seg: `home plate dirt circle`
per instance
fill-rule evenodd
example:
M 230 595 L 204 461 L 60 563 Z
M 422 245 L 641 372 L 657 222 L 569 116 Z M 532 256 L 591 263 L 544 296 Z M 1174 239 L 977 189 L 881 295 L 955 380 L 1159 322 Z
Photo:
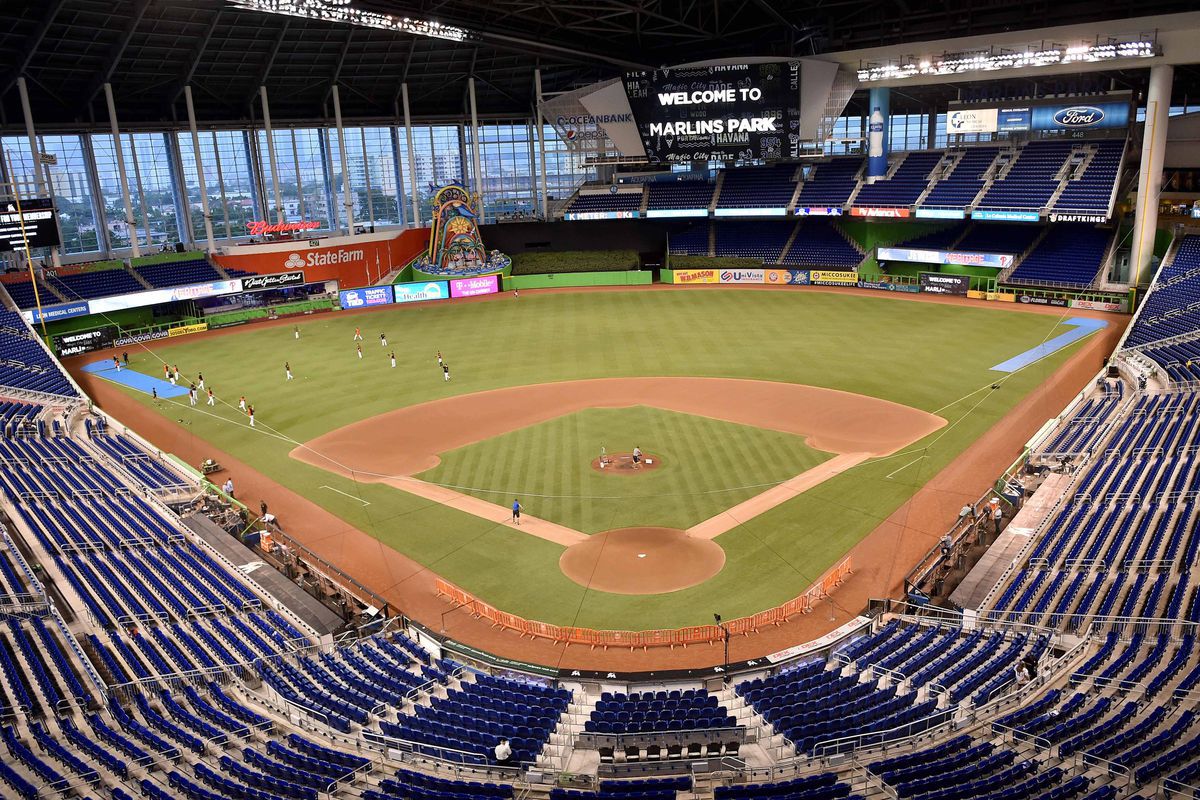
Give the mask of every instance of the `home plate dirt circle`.
M 636 474 L 652 471 L 660 467 L 663 463 L 659 455 L 647 453 L 643 455 L 643 461 L 635 469 L 632 452 L 607 455 L 606 465 L 602 468 L 599 456 L 591 461 L 591 469 L 608 474 L 619 474 L 623 475 Z
M 634 527 L 610 530 L 590 536 L 587 540 L 568 547 L 560 558 L 560 568 L 567 577 L 585 587 L 610 593 L 636 595 L 668 593 L 696 585 L 714 576 L 722 569 L 726 559 L 724 551 L 714 540 L 689 537 L 684 530 L 660 527 Z

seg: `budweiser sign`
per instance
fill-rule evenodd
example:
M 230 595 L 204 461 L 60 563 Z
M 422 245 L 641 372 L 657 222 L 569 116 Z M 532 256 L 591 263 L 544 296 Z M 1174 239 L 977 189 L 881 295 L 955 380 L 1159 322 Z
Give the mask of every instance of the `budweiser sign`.
M 255 236 L 269 234 L 298 232 L 319 229 L 322 225 L 316 221 L 308 221 L 277 223 L 255 220 L 246 223 L 247 229 L 250 235 Z

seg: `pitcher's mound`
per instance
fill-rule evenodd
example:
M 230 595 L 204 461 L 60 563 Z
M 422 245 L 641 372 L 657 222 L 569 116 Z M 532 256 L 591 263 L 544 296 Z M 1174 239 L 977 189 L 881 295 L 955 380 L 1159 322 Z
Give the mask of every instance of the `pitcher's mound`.
M 611 530 L 590 536 L 586 541 L 570 546 L 560 558 L 560 567 L 565 575 L 580 585 L 605 592 L 634 595 L 667 593 L 696 585 L 719 573 L 725 562 L 725 552 L 713 540 L 692 538 L 680 529 L 653 527 L 636 527 Z
M 621 474 L 637 474 L 654 470 L 660 467 L 662 463 L 660 456 L 653 454 L 643 454 L 641 463 L 634 465 L 632 452 L 607 455 L 603 468 L 601 464 L 601 459 L 598 457 L 591 462 L 591 468 L 602 473 Z

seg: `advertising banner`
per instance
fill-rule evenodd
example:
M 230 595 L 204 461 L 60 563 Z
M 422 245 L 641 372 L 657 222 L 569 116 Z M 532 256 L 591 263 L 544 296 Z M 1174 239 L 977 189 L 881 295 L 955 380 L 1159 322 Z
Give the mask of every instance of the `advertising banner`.
M 970 276 L 936 273 L 930 273 L 922 272 L 919 277 L 920 288 L 922 292 L 936 294 L 961 296 L 966 297 L 970 288 Z
M 207 323 L 199 323 L 197 324 L 179 326 L 168 329 L 167 333 L 169 338 L 192 334 L 207 331 L 208 327 Z
M 959 134 L 992 133 L 997 131 L 997 125 L 998 109 L 992 108 L 988 109 L 952 109 L 948 112 L 946 122 L 946 130 L 949 135 Z
M 698 284 L 700 283 L 709 284 L 718 282 L 718 277 L 717 270 L 713 269 L 695 269 L 691 270 L 674 270 L 674 283 L 679 284 Z
M 851 216 L 875 218 L 908 218 L 911 214 L 910 209 L 903 207 L 856 207 L 850 209 Z
M 881 261 L 899 261 L 923 263 L 978 266 L 1004 269 L 1012 265 L 1014 256 L 1007 254 L 943 251 L 880 246 L 877 250 L 877 259 Z
M 396 303 L 403 303 L 446 299 L 450 297 L 449 285 L 448 281 L 431 281 L 421 283 L 397 284 L 393 286 Z
M 459 279 L 450 281 L 450 287 L 451 297 L 455 298 L 475 296 L 497 293 L 499 289 L 499 275 L 494 275 Z
M 1108 220 L 1108 214 L 1050 212 L 1048 215 L 1048 221 L 1052 222 L 1101 224 Z
M 859 288 L 866 288 L 875 290 L 899 292 L 917 293 L 921 290 L 918 284 L 898 284 L 886 281 L 870 281 L 860 280 L 857 284 Z
M 393 300 L 392 286 L 377 286 L 339 291 L 339 301 L 342 309 L 352 309 L 391 304 Z
M 720 271 L 719 278 L 719 282 L 723 284 L 762 284 L 764 281 L 764 270 L 760 269 L 729 269 Z
M 61 357 L 76 355 L 106 348 L 111 344 L 112 336 L 116 329 L 112 326 L 105 326 L 97 329 L 53 336 L 52 340 L 55 353 Z
M 834 271 L 812 270 L 809 272 L 810 278 L 810 282 L 815 285 L 830 285 L 853 286 L 857 285 L 858 281 L 858 273 L 855 271 Z
M 1130 121 L 1130 104 L 1126 102 L 1098 102 L 1086 104 L 1034 106 L 1031 113 L 1031 126 L 1033 130 L 1078 130 L 1123 128 L 1128 126 Z
M 763 207 L 761 208 L 718 208 L 713 211 L 715 217 L 751 217 L 786 216 L 786 207 Z
M 918 208 L 915 212 L 915 217 L 919 219 L 932 219 L 961 220 L 965 218 L 965 211 L 961 209 L 932 209 Z
M 646 218 L 675 218 L 708 217 L 708 211 L 705 207 L 700 209 L 649 209 L 645 212 Z
M 799 206 L 795 208 L 795 214 L 803 216 L 839 216 L 843 215 L 843 208 L 836 206 Z
M 609 211 L 566 212 L 563 219 L 570 221 L 605 220 L 608 219 L 631 219 L 637 217 L 638 212 L 629 210 L 613 210 Z
M 240 293 L 242 289 L 242 279 L 233 279 L 207 283 L 130 293 L 118 296 L 94 299 L 88 302 L 92 314 L 105 313 L 125 309 L 181 301 L 201 299 L 223 295 Z
M 113 341 L 112 345 L 116 347 L 124 347 L 145 342 L 168 338 L 168 330 L 162 329 L 152 331 L 118 338 Z
M 1130 104 L 1126 101 L 1097 100 L 1093 102 L 1086 101 L 1072 104 L 1059 102 L 995 108 L 950 108 L 947 115 L 947 133 L 952 134 L 1031 131 L 1077 131 L 1097 129 L 1116 129 L 1128 127 L 1130 120 Z
M 40 315 L 36 308 L 20 312 L 27 322 L 35 323 L 43 321 L 48 322 L 91 314 L 89 301 L 84 300 L 62 304 L 47 306 L 43 306 Z
M 770 269 L 764 269 L 763 282 L 769 285 L 809 285 L 809 270 Z
M 1039 296 L 1033 296 L 1025 294 L 1018 294 L 1016 297 L 1016 302 L 1023 304 L 1062 307 L 1062 308 L 1069 307 L 1068 299 Z
M 1017 211 L 995 210 L 977 210 L 971 212 L 971 218 L 979 220 L 1027 222 L 1038 222 L 1040 218 L 1038 211 Z
M 1073 308 L 1117 313 L 1126 312 L 1128 309 L 1128 301 L 1116 302 L 1093 301 L 1080 299 L 1075 299 L 1070 301 L 1069 306 Z
M 1032 121 L 1031 109 L 1027 107 L 1000 108 L 997 119 L 997 130 L 1001 132 L 1022 131 L 1027 131 L 1031 129 Z
M 296 270 L 287 272 L 264 275 L 254 275 L 241 277 L 243 291 L 247 292 L 301 285 L 305 283 L 303 270 Z

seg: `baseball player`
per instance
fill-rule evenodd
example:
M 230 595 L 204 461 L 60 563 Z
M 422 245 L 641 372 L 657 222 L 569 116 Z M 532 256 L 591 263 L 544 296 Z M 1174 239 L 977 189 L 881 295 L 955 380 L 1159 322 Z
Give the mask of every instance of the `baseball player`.
M 294 337 L 297 341 L 300 337 L 300 333 L 299 329 L 297 324 L 297 326 L 294 326 Z
M 294 378 L 293 374 L 290 368 L 290 362 L 285 361 L 285 366 L 286 380 L 289 381 L 293 380 Z
M 239 404 L 239 410 L 244 413 L 247 411 L 247 403 L 244 395 L 240 397 Z
M 198 373 L 197 377 L 198 379 L 198 389 L 203 390 L 205 389 L 205 381 L 202 373 Z
M 353 340 L 361 342 L 363 338 L 359 327 L 356 327 L 354 335 Z
M 121 364 L 119 359 L 116 355 L 112 358 L 114 365 L 117 372 L 121 372 Z
M 211 406 L 215 406 L 215 399 L 213 391 L 211 387 L 207 389 L 207 405 Z
M 638 446 L 635 446 L 632 457 L 634 466 L 634 469 L 639 469 L 642 458 L 642 452 Z
M 385 333 L 381 332 L 380 335 L 380 339 L 381 347 L 387 347 L 387 341 Z
M 173 376 L 173 383 L 179 382 L 180 377 L 180 372 L 177 365 L 172 366 Z
M 197 405 L 197 398 L 196 387 L 194 383 L 189 386 L 189 404 L 193 407 Z
M 253 405 L 249 405 L 247 411 L 249 419 L 249 423 L 250 427 L 255 427 L 255 411 Z
M 361 344 L 357 344 L 359 345 L 356 345 L 357 355 L 360 360 L 364 357 L 363 356 L 362 348 Z
M 170 370 L 167 364 L 164 363 L 163 366 L 164 375 L 164 379 L 170 380 Z
M 389 353 L 390 365 L 393 370 L 396 366 L 396 357 L 394 351 Z
M 437 352 L 437 362 L 441 367 L 443 364 L 443 359 L 439 349 Z
M 443 363 L 442 366 L 444 377 L 444 381 L 449 382 L 451 379 L 448 364 Z

